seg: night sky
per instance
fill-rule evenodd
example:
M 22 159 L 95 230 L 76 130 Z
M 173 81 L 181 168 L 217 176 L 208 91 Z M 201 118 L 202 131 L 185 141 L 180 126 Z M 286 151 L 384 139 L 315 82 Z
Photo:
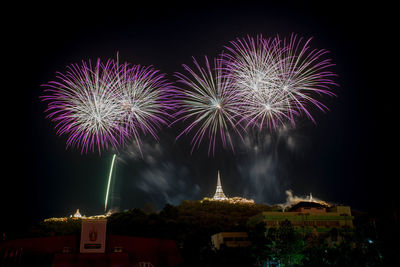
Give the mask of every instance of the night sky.
M 119 149 L 112 202 L 122 210 L 137 207 L 154 206 L 160 210 L 167 202 L 176 205 L 185 199 L 199 199 L 212 196 L 215 192 L 217 169 L 221 171 L 223 189 L 227 196 L 243 196 L 266 204 L 283 203 L 286 199 L 285 190 L 292 190 L 294 195 L 304 196 L 312 192 L 313 196 L 331 202 L 351 205 L 355 209 L 366 211 L 393 207 L 396 199 L 394 183 L 399 175 L 390 172 L 394 165 L 399 150 L 393 146 L 398 143 L 394 108 L 398 76 L 390 74 L 390 64 L 398 50 L 394 34 L 391 11 L 394 7 L 369 5 L 350 6 L 333 2 L 329 5 L 284 3 L 258 2 L 208 4 L 202 1 L 192 5 L 171 3 L 159 4 L 148 1 L 140 5 L 122 5 L 100 2 L 95 6 L 70 5 L 13 7 L 8 11 L 13 14 L 3 25 L 7 50 L 3 48 L 3 93 L 3 141 L 6 147 L 2 152 L 7 161 L 3 164 L 1 204 L 7 227 L 31 224 L 48 217 L 71 215 L 78 207 L 86 215 L 102 214 L 106 187 L 113 150 L 109 150 L 100 155 L 93 153 L 81 154 L 79 149 L 66 149 L 66 137 L 57 135 L 52 122 L 45 118 L 46 105 L 38 98 L 44 93 L 41 85 L 55 79 L 55 71 L 65 72 L 67 65 L 89 60 L 115 58 L 118 51 L 120 61 L 153 66 L 166 74 L 174 82 L 174 72 L 183 71 L 181 64 L 192 64 L 192 56 L 201 59 L 204 55 L 215 57 L 234 38 L 257 35 L 289 37 L 292 32 L 306 38 L 313 37 L 311 47 L 330 50 L 329 54 L 336 66 L 330 69 L 338 75 L 335 81 L 341 86 L 332 88 L 338 97 L 324 97 L 323 102 L 331 109 L 325 113 L 316 110 L 313 114 L 317 124 L 300 118 L 296 128 L 272 135 L 265 133 L 256 137 L 250 136 L 247 144 L 237 143 L 234 154 L 229 150 L 217 150 L 215 156 L 208 156 L 206 144 L 191 155 L 189 137 L 174 140 L 180 126 L 160 129 L 158 143 L 151 138 L 143 137 L 143 158 L 138 157 L 134 143 Z

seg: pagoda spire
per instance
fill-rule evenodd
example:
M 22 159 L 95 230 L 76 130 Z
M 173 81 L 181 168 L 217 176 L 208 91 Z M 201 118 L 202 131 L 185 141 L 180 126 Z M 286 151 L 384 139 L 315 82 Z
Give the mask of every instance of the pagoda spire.
M 228 199 L 223 192 L 221 183 L 220 178 L 220 173 L 218 169 L 218 171 L 217 186 L 215 195 L 213 197 L 214 200 L 226 200 Z

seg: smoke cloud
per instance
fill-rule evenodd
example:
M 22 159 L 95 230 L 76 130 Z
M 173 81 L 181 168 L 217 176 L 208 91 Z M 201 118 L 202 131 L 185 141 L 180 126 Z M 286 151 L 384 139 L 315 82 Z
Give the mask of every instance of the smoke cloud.
M 124 166 L 125 171 L 124 174 L 125 183 L 128 184 L 132 194 L 136 194 L 141 197 L 134 198 L 138 202 L 136 206 L 143 206 L 143 204 L 150 203 L 160 210 L 166 203 L 174 205 L 179 205 L 183 200 L 187 200 L 200 198 L 200 185 L 196 183 L 191 179 L 190 166 L 187 166 L 180 161 L 175 159 L 171 153 L 172 149 L 168 145 L 164 145 L 151 140 L 144 140 L 141 144 L 141 148 L 145 153 L 141 154 L 136 143 L 129 144 L 120 156 L 120 161 Z
M 257 203 L 263 203 L 272 204 L 282 202 L 285 198 L 284 194 L 285 190 L 290 184 L 290 172 L 291 160 L 294 154 L 297 153 L 298 141 L 297 143 L 298 135 L 297 137 L 291 127 L 283 126 L 275 132 L 263 132 L 261 133 L 257 131 L 251 132 L 244 138 L 244 143 L 239 147 L 239 151 L 237 163 L 243 186 L 243 192 L 245 197 L 254 199 Z
M 243 140 L 235 142 L 235 152 L 224 150 L 218 152 L 217 158 L 195 151 L 196 155 L 190 155 L 179 150 L 184 148 L 175 143 L 175 136 L 163 136 L 163 143 L 159 143 L 150 138 L 142 140 L 141 146 L 142 154 L 137 144 L 133 142 L 118 154 L 118 166 L 117 179 L 121 179 L 121 202 L 125 208 L 141 207 L 149 201 L 159 210 L 167 203 L 178 205 L 184 200 L 192 200 L 201 199 L 206 196 L 211 197 L 215 189 L 217 169 L 221 171 L 221 177 L 225 194 L 231 197 L 235 195 L 252 199 L 257 203 L 263 203 L 274 205 L 281 203 L 282 207 L 286 207 L 295 201 L 303 198 L 295 196 L 287 188 L 293 188 L 291 184 L 296 177 L 296 171 L 291 167 L 295 164 L 293 159 L 301 154 L 304 139 L 291 127 L 284 126 L 272 132 L 249 131 Z
M 310 195 L 306 196 L 294 196 L 292 190 L 287 190 L 285 191 L 286 195 L 286 202 L 277 205 L 283 208 L 281 209 L 285 209 L 299 202 L 304 201 L 309 201 L 318 203 L 329 206 L 333 205 L 320 199 L 313 196 L 311 192 Z

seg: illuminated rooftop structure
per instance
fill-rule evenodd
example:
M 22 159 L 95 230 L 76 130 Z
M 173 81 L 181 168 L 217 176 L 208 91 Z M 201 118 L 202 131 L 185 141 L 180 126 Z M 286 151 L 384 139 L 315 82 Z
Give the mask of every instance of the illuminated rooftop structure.
M 79 210 L 78 208 L 73 216 L 75 218 L 81 218 L 82 216 L 79 211 Z
M 220 174 L 218 170 L 218 173 L 217 186 L 215 195 L 213 196 L 213 200 L 228 200 L 228 199 L 223 192 L 220 179 Z

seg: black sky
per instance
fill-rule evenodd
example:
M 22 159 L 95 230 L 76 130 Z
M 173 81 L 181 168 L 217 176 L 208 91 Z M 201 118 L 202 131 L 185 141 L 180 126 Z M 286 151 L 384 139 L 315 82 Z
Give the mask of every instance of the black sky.
M 330 109 L 328 113 L 315 112 L 317 124 L 301 120 L 297 128 L 281 138 L 279 143 L 266 143 L 262 154 L 251 153 L 239 147 L 234 155 L 229 151 L 221 151 L 214 157 L 208 157 L 206 149 L 201 149 L 190 155 L 189 140 L 184 138 L 174 142 L 175 129 L 165 129 L 160 132 L 160 144 L 144 139 L 149 148 L 147 158 L 139 159 L 123 150 L 119 151 L 122 160 L 118 165 L 120 208 L 141 207 L 151 202 L 159 206 L 168 201 L 175 204 L 184 199 L 197 199 L 214 194 L 217 168 L 221 170 L 225 194 L 254 197 L 269 204 L 285 200 L 284 190 L 291 189 L 296 196 L 310 193 L 327 201 L 348 204 L 358 209 L 370 211 L 381 206 L 392 207 L 396 201 L 394 183 L 397 177 L 390 172 L 397 156 L 394 111 L 397 77 L 390 74 L 390 64 L 396 52 L 393 7 L 375 3 L 351 6 L 334 2 L 323 6 L 312 2 L 302 3 L 285 1 L 235 2 L 185 4 L 171 3 L 159 4 L 148 0 L 148 3 L 124 5 L 100 2 L 90 7 L 67 3 L 54 6 L 39 6 L 9 7 L 11 18 L 4 22 L 3 41 L 7 48 L 2 50 L 6 71 L 3 75 L 3 126 L 6 160 L 3 166 L 1 204 L 8 215 L 6 221 L 8 227 L 37 221 L 47 217 L 68 215 L 78 207 L 88 215 L 102 213 L 107 175 L 113 151 L 107 151 L 100 156 L 94 153 L 82 154 L 77 150 L 65 148 L 65 137 L 57 136 L 52 123 L 44 116 L 45 104 L 38 99 L 42 92 L 41 85 L 55 78 L 55 71 L 64 71 L 67 65 L 85 60 L 115 58 L 118 51 L 120 60 L 135 64 L 152 65 L 164 72 L 172 79 L 174 71 L 181 71 L 181 64 L 191 64 L 191 57 L 217 56 L 229 41 L 248 35 L 285 36 L 295 33 L 306 38 L 313 37 L 312 47 L 329 50 L 340 87 L 334 89 L 338 96 L 324 101 Z M 264 161 L 269 166 L 257 174 Z M 264 181 L 258 177 L 268 176 Z M 245 175 L 260 175 L 250 178 Z M 278 154 L 272 158 L 272 151 Z

